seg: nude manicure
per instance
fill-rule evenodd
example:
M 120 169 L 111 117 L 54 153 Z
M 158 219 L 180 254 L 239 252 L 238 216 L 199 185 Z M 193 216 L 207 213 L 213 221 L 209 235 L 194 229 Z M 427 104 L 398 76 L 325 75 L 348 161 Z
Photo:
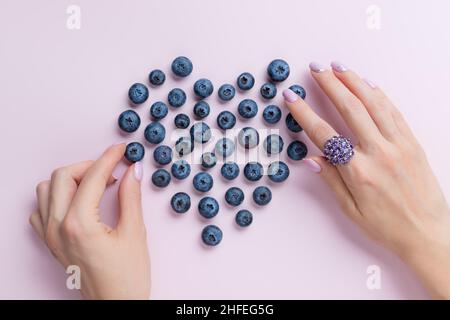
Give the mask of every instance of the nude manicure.
M 315 173 L 320 173 L 322 169 L 320 165 L 315 161 L 311 159 L 304 159 L 302 161 L 306 168 Z
M 143 167 L 141 162 L 137 162 L 134 164 L 134 168 L 135 178 L 139 181 L 141 181 L 143 176 Z
M 339 72 L 344 72 L 348 70 L 348 68 L 346 66 L 339 62 L 338 62 L 335 61 L 331 63 L 331 66 L 334 71 Z
M 309 67 L 313 72 L 320 73 L 325 71 L 327 69 L 318 63 L 316 62 L 311 62 L 309 65 Z
M 284 98 L 287 102 L 292 103 L 298 100 L 299 96 L 296 93 L 289 89 L 285 89 L 282 94 Z
M 377 88 L 376 87 L 376 85 L 374 83 L 369 80 L 365 78 L 362 80 L 364 81 L 373 89 Z

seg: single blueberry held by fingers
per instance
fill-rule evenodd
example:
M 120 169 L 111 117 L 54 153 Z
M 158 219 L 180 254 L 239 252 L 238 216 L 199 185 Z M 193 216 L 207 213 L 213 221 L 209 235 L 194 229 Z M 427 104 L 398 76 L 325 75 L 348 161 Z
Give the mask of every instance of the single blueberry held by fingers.
M 194 176 L 193 181 L 193 185 L 195 189 L 201 192 L 206 192 L 210 190 L 213 186 L 213 180 L 212 176 L 208 173 L 204 172 L 199 172 Z
M 260 92 L 263 98 L 267 99 L 271 99 L 275 97 L 277 93 L 277 90 L 275 85 L 271 83 L 268 82 L 263 84 L 260 89 Z
M 119 119 L 118 117 L 118 122 L 120 129 L 124 131 L 129 133 L 134 132 L 139 128 L 141 121 L 139 116 L 135 111 L 131 110 L 126 110 L 120 114 Z
M 215 166 L 217 162 L 217 158 L 215 154 L 211 152 L 206 152 L 202 154 L 201 159 L 201 163 L 202 167 L 207 169 L 211 168 Z
M 191 205 L 191 200 L 189 195 L 183 192 L 179 192 L 175 194 L 174 194 L 171 199 L 171 206 L 173 210 L 177 213 L 182 214 L 188 211 Z
M 154 70 L 152 70 L 149 74 L 149 81 L 152 85 L 157 86 L 158 86 L 162 85 L 165 81 L 166 77 L 164 72 L 162 70 L 156 69 Z
M 295 84 L 291 86 L 290 85 L 289 89 L 296 93 L 298 95 L 303 99 L 307 98 L 306 97 L 306 91 L 302 86 Z
M 240 74 L 237 79 L 237 86 L 242 90 L 249 90 L 254 86 L 255 80 L 252 74 L 248 73 L 249 72 L 245 72 L 241 74 Z
M 174 123 L 176 128 L 182 129 L 186 129 L 190 124 L 190 119 L 188 115 L 184 114 L 177 114 L 174 119 Z
M 281 114 L 281 110 L 278 106 L 274 105 L 268 105 L 263 111 L 263 118 L 266 122 L 270 124 L 274 124 L 278 122 L 281 118 L 282 112 Z
M 259 143 L 259 134 L 257 130 L 253 128 L 249 127 L 244 127 L 239 131 L 238 136 L 238 141 L 240 145 L 246 149 L 250 149 L 256 147 Z
M 296 141 L 291 142 L 288 146 L 287 151 L 287 153 L 290 159 L 298 161 L 299 160 L 301 160 L 305 158 L 308 152 L 307 146 L 301 141 L 296 140 Z
M 285 181 L 288 177 L 290 172 L 289 168 L 286 163 L 285 163 L 281 161 L 277 161 L 272 163 L 271 163 L 268 168 L 268 173 L 269 179 L 273 181 L 274 182 L 279 183 Z
M 278 154 L 283 150 L 284 144 L 282 137 L 276 134 L 272 134 L 267 136 L 263 143 L 264 148 L 266 151 L 268 155 L 277 154 Z
M 193 88 L 194 89 L 194 93 L 200 98 L 205 98 L 211 95 L 214 89 L 212 82 L 210 80 L 202 78 L 196 81 Z
M 251 212 L 247 210 L 240 210 L 236 215 L 235 220 L 238 225 L 242 227 L 246 227 L 250 225 L 251 224 L 253 220 L 253 216 Z
M 274 59 L 269 65 L 267 69 L 268 74 L 271 80 L 276 82 L 280 82 L 286 80 L 288 77 L 290 73 L 290 68 L 287 62 L 281 59 Z
M 219 98 L 224 101 L 228 101 L 232 99 L 235 95 L 235 87 L 230 84 L 224 84 L 219 88 L 218 93 Z
M 171 66 L 172 72 L 176 75 L 180 77 L 186 77 L 191 73 L 193 69 L 193 65 L 190 59 L 184 56 L 180 56 L 176 58 L 175 58 Z
M 211 246 L 215 246 L 219 244 L 222 240 L 223 236 L 223 234 L 220 228 L 214 225 L 208 225 L 203 229 L 201 234 L 202 240 L 206 245 Z
M 172 160 L 173 155 L 172 148 L 166 145 L 161 145 L 156 148 L 155 149 L 153 155 L 154 159 L 158 164 L 163 165 L 169 164 Z
M 163 188 L 167 187 L 169 184 L 171 180 L 171 178 L 170 174 L 167 170 L 163 169 L 157 169 L 152 175 L 151 179 L 153 184 L 158 187 Z
M 210 219 L 217 215 L 217 214 L 219 210 L 219 203 L 214 198 L 207 196 L 208 197 L 203 197 L 199 202 L 198 206 L 198 210 L 201 216 L 207 219 Z
M 218 155 L 224 158 L 225 158 L 233 154 L 235 147 L 235 145 L 233 141 L 228 138 L 222 138 L 218 140 L 215 146 L 215 150 Z
M 124 155 L 127 160 L 133 163 L 142 160 L 144 156 L 145 152 L 145 150 L 142 144 L 138 142 L 130 142 L 126 147 L 125 153 Z
M 208 103 L 204 101 L 199 101 L 194 105 L 194 109 L 193 110 L 194 114 L 198 119 L 202 119 L 208 116 L 210 112 L 210 107 Z
M 153 103 L 150 109 L 150 113 L 151 117 L 155 120 L 160 120 L 164 118 L 168 113 L 168 109 L 167 105 L 163 102 L 162 101 L 158 101 L 158 102 Z
M 143 103 L 147 100 L 149 95 L 149 91 L 147 87 L 144 84 L 140 83 L 135 83 L 129 88 L 128 95 L 130 100 L 135 104 L 139 104 Z
M 235 126 L 236 122 L 236 118 L 231 112 L 227 111 L 221 111 L 217 117 L 217 123 L 220 129 L 221 128 L 223 130 L 227 130 L 232 128 Z
M 244 170 L 244 176 L 250 181 L 257 181 L 261 179 L 263 175 L 263 167 L 260 163 L 256 162 L 250 162 L 245 165 Z
M 164 127 L 161 123 L 157 122 L 151 122 L 145 129 L 144 134 L 145 138 L 148 142 L 153 144 L 157 144 L 163 141 L 165 137 L 166 132 Z
M 239 174 L 240 170 L 238 165 L 234 162 L 227 162 L 223 164 L 221 168 L 221 173 L 224 178 L 228 180 L 234 180 Z
M 254 189 L 252 196 L 255 203 L 261 206 L 267 205 L 271 200 L 272 199 L 272 195 L 271 191 L 268 187 L 262 186 L 260 186 Z
M 287 128 L 291 131 L 297 133 L 297 132 L 301 132 L 303 129 L 293 117 L 291 113 L 290 113 L 286 116 L 286 120 L 285 120 Z
M 212 133 L 211 132 L 210 127 L 204 122 L 197 122 L 191 127 L 190 132 L 191 138 L 197 142 L 201 143 L 205 143 L 209 141 L 211 138 Z
M 189 164 L 186 160 L 177 160 L 172 164 L 171 168 L 171 172 L 173 176 L 177 179 L 182 180 L 186 178 L 190 175 L 191 169 L 190 165 Z
M 182 89 L 178 88 L 175 88 L 171 90 L 168 95 L 168 101 L 171 106 L 177 108 L 183 106 L 186 101 L 186 95 L 184 91 Z
M 225 194 L 225 199 L 228 204 L 232 206 L 239 206 L 244 200 L 244 193 L 241 188 L 236 187 L 232 187 L 228 189 Z
M 258 111 L 258 107 L 256 102 L 254 100 L 248 99 L 244 99 L 239 103 L 238 107 L 238 111 L 239 113 L 242 117 L 247 119 L 252 118 L 256 115 Z
M 180 137 L 175 143 L 175 149 L 179 156 L 181 157 L 188 154 L 192 152 L 194 148 L 194 143 L 191 137 Z

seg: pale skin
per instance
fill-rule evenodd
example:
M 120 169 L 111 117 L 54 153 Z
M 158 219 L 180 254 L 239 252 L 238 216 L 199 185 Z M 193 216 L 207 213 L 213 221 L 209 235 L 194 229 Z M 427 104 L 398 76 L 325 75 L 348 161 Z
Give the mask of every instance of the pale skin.
M 434 298 L 450 298 L 450 213 L 448 205 L 423 151 L 401 114 L 380 88 L 362 79 L 354 72 L 335 62 L 332 68 L 325 68 L 312 63 L 311 74 L 325 94 L 329 97 L 358 141 L 354 156 L 348 164 L 333 167 L 321 156 L 313 156 L 301 162 L 322 177 L 334 193 L 344 213 L 372 238 L 395 253 L 412 268 Z M 37 190 L 38 209 L 30 216 L 30 222 L 36 232 L 63 266 L 80 265 L 82 277 L 81 293 L 88 299 L 148 299 L 150 294 L 150 266 L 145 227 L 142 216 L 140 181 L 142 177 L 142 167 L 140 163 L 131 165 L 122 179 L 119 190 L 120 216 L 116 228 L 112 229 L 100 222 L 98 207 L 105 188 L 116 180 L 112 175 L 113 169 L 123 156 L 125 144 L 111 146 L 97 161 L 87 161 L 55 170 L 50 180 L 39 183 Z M 314 144 L 321 149 L 326 141 L 337 134 L 334 128 L 316 114 L 306 102 L 285 89 L 283 93 L 289 110 Z

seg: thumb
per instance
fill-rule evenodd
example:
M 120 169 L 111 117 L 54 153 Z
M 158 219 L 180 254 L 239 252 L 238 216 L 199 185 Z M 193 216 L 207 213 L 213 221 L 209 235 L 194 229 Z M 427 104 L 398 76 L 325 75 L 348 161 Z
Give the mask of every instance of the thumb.
M 143 167 L 141 162 L 136 162 L 128 168 L 120 184 L 118 194 L 120 206 L 120 214 L 117 228 L 134 231 L 138 227 L 142 226 L 143 223 L 141 197 L 141 182 L 143 175 Z

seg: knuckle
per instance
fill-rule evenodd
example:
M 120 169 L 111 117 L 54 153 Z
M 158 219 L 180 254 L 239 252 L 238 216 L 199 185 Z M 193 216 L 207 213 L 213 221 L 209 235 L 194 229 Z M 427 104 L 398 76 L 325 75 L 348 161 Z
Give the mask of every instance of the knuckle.
M 320 122 L 313 126 L 310 133 L 312 138 L 322 144 L 331 137 L 332 134 L 329 127 L 325 124 Z
M 58 168 L 53 171 L 51 176 L 52 180 L 57 180 L 65 177 L 66 175 L 67 177 L 68 172 L 67 168 L 63 167 L 59 168 Z
M 362 106 L 361 104 L 354 96 L 350 95 L 346 95 L 343 99 L 342 103 L 341 108 L 344 113 L 353 115 L 358 112 L 361 112 L 362 108 Z
M 71 217 L 68 215 L 63 221 L 61 227 L 61 231 L 64 237 L 72 241 L 79 239 L 82 234 L 80 225 L 76 219 Z
M 42 181 L 38 183 L 36 187 L 36 192 L 37 194 L 41 194 L 41 193 L 46 191 L 48 189 L 49 185 L 49 181 Z

